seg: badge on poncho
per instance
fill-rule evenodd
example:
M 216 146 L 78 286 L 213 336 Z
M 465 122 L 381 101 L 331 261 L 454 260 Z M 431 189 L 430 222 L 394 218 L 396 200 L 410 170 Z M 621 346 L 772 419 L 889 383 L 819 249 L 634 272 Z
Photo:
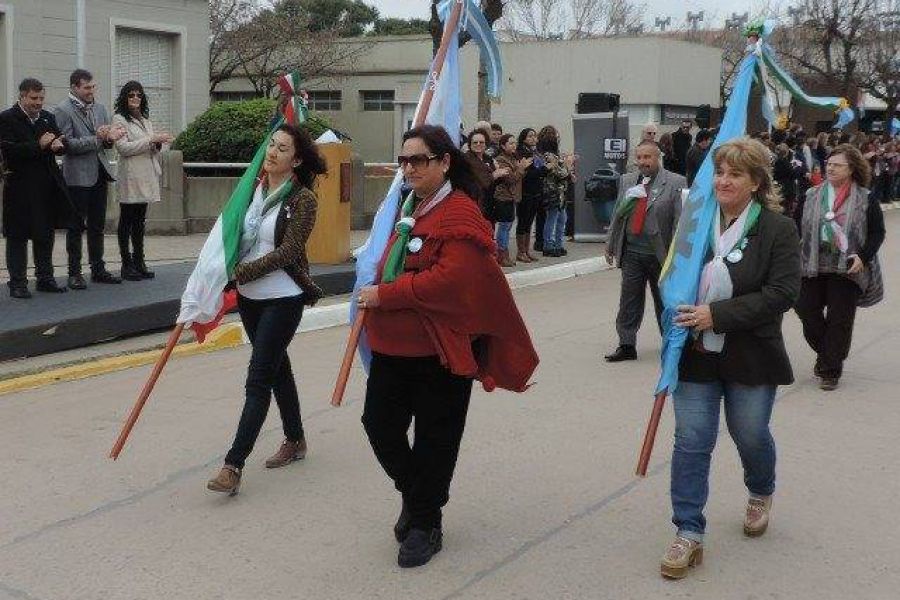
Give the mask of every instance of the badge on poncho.
M 423 240 L 417 237 L 411 239 L 407 245 L 408 250 L 412 253 L 416 253 L 420 251 L 423 245 Z
M 726 257 L 727 261 L 733 264 L 737 263 L 741 261 L 743 257 L 743 253 L 741 249 L 736 248 L 730 252 Z
M 830 222 L 831 221 L 833 221 L 835 217 L 835 213 L 832 211 L 828 211 L 825 215 L 825 219 Z

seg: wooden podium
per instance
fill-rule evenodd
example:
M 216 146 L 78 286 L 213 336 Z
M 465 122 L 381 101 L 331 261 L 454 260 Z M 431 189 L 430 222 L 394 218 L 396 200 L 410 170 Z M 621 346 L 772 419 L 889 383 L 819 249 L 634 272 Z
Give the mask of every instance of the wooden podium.
M 328 173 L 317 178 L 316 192 L 318 197 L 318 209 L 316 223 L 307 245 L 308 258 L 311 263 L 338 264 L 346 262 L 350 259 L 350 236 L 352 181 L 351 159 L 352 145 L 347 143 L 330 143 L 316 146 L 327 162 Z

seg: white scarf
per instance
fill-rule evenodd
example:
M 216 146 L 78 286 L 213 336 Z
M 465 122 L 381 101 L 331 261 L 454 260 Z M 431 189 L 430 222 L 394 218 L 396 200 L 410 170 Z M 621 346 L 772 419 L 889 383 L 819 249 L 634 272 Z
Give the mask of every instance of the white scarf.
M 282 189 L 291 181 L 289 177 L 273 191 L 264 197 L 263 182 L 259 183 L 255 189 L 253 199 L 245 215 L 240 247 L 240 254 L 241 258 L 245 257 L 258 241 L 259 232 L 262 222 L 272 209 L 280 209 L 281 203 L 274 201 L 279 198 Z
M 731 298 L 733 293 L 733 285 L 729 271 L 725 262 L 726 256 L 732 262 L 738 262 L 742 257 L 742 250 L 736 247 L 745 235 L 745 229 L 751 210 L 755 203 L 750 201 L 735 222 L 721 234 L 721 210 L 716 211 L 712 240 L 714 256 L 712 260 L 705 265 L 701 277 L 698 304 L 707 305 L 713 302 Z M 725 336 L 708 329 L 702 333 L 703 348 L 712 352 L 721 352 L 724 345 Z

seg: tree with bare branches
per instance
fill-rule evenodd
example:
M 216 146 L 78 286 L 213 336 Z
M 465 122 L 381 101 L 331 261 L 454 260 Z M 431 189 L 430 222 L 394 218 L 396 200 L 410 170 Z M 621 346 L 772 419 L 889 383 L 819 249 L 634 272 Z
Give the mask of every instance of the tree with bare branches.
M 640 29 L 647 6 L 627 0 L 508 0 L 505 6 L 504 28 L 513 39 L 577 39 L 601 36 L 623 35 Z
M 320 22 L 313 22 L 309 11 L 297 10 L 298 3 L 292 0 L 282 0 L 263 10 L 259 4 L 245 0 L 212 0 L 219 3 L 217 18 L 216 51 L 214 56 L 211 48 L 211 92 L 223 80 L 235 77 L 243 77 L 252 85 L 257 96 L 269 98 L 275 88 L 278 75 L 298 69 L 307 81 L 326 76 L 335 69 L 345 70 L 352 67 L 353 60 L 372 45 L 363 38 L 346 39 L 347 23 L 336 19 L 333 27 L 326 27 Z

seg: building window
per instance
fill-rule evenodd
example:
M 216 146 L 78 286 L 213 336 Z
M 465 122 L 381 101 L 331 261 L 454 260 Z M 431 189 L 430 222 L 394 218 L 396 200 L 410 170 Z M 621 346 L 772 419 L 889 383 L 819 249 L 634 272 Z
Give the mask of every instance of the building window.
M 178 131 L 178 120 L 175 113 L 176 102 L 174 90 L 175 86 L 175 48 L 177 36 L 169 34 L 126 28 L 116 29 L 114 65 L 116 92 L 129 80 L 136 80 L 141 83 L 147 96 L 151 118 L 157 131 Z
M 256 99 L 262 97 L 254 92 L 246 91 L 213 91 L 211 94 L 211 98 L 212 102 L 236 102 Z
M 374 91 L 361 91 L 363 111 L 394 111 L 394 90 L 376 90 Z
M 341 105 L 342 95 L 341 91 L 334 91 L 317 90 L 313 91 L 308 91 L 309 101 L 309 109 L 319 111 L 341 111 Z

